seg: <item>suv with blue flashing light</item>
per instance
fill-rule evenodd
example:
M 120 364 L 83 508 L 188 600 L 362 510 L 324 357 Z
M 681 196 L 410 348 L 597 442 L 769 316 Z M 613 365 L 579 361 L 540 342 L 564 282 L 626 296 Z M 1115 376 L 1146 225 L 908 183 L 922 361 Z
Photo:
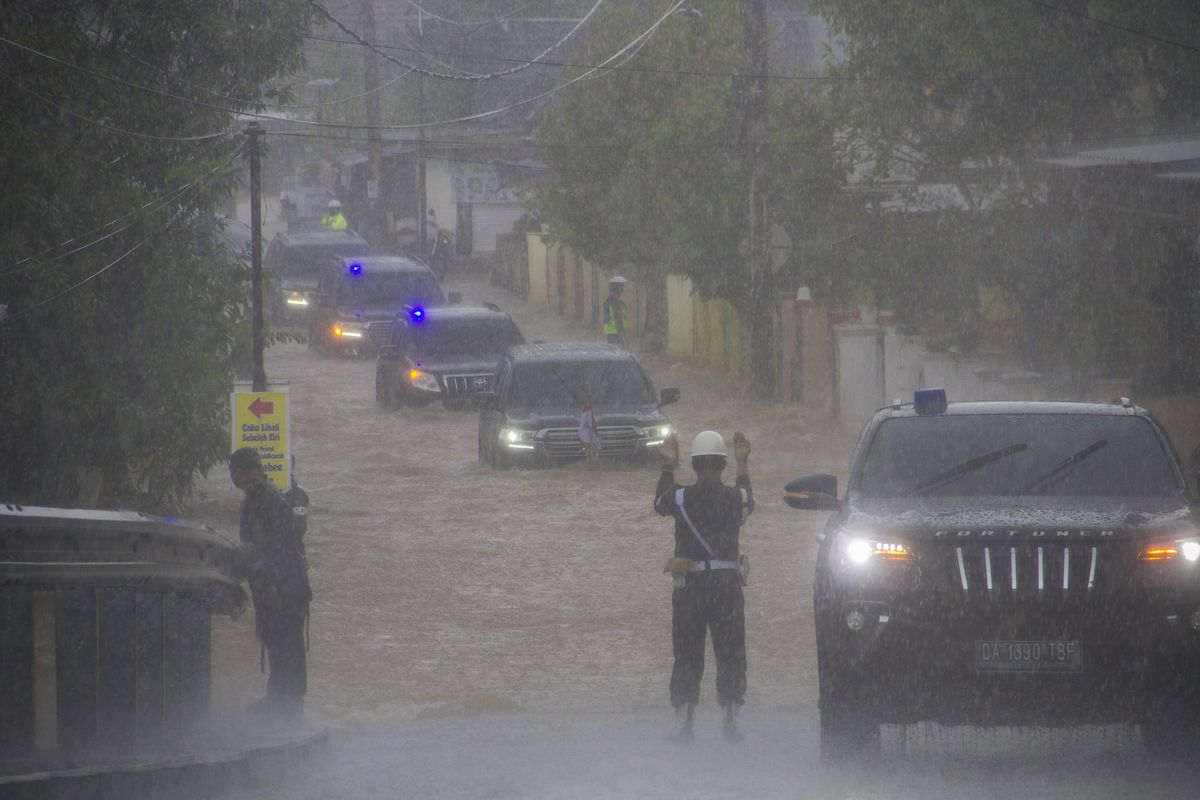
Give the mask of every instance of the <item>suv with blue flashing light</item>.
M 833 511 L 820 538 L 814 595 L 822 750 L 828 757 L 870 752 L 879 746 L 879 725 L 932 721 L 944 725 L 1061 727 L 1088 724 L 1139 724 L 1147 744 L 1170 747 L 1194 736 L 1200 696 L 1200 540 L 1187 483 L 1165 432 L 1149 413 L 1124 399 L 1111 405 L 1039 402 L 947 403 L 941 390 L 928 390 L 912 404 L 895 404 L 876 413 L 866 426 L 852 457 L 845 496 L 839 500 L 835 476 L 813 475 L 788 483 L 784 500 L 794 508 Z
M 599 442 L 598 457 L 631 460 L 657 460 L 658 447 L 674 430 L 661 408 L 679 400 L 678 388 L 664 388 L 659 395 L 635 356 L 626 348 L 604 343 L 534 344 L 511 347 L 501 358 L 495 378 L 495 391 L 480 394 L 478 457 L 494 468 L 549 466 L 585 457 L 588 452 L 580 436 L 580 419 L 590 399 Z
M 376 401 L 385 406 L 424 404 L 439 400 L 449 409 L 462 409 L 475 397 L 491 391 L 500 356 L 508 347 L 523 344 L 525 340 L 517 325 L 507 313 L 491 302 L 481 306 L 407 307 L 395 316 L 387 344 L 381 347 L 377 357 L 375 392 Z
M 447 303 L 447 298 L 435 276 L 423 262 L 410 257 L 377 255 L 354 258 L 341 256 L 333 258 L 321 268 L 310 314 L 309 345 L 313 349 L 340 354 L 357 355 L 372 353 L 388 340 L 395 314 L 405 306 L 432 306 Z

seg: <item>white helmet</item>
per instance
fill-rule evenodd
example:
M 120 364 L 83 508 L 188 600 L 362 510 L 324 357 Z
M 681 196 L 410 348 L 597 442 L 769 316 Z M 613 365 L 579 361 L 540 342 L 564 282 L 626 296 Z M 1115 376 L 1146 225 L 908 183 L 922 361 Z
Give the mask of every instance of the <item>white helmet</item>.
M 611 285 L 615 284 L 616 285 L 622 286 L 626 283 L 626 279 L 622 276 L 617 275 L 610 279 L 609 284 Z
M 327 206 L 329 210 L 338 210 L 341 208 L 341 204 L 339 200 L 335 199 L 330 200 Z
M 713 431 L 701 431 L 693 440 L 691 450 L 691 457 L 706 456 L 715 456 L 728 457 L 725 442 L 720 433 Z

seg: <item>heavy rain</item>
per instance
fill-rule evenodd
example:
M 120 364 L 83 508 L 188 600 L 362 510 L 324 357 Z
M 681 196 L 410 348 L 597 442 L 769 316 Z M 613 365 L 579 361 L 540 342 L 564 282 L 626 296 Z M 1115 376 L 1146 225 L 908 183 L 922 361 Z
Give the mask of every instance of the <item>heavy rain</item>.
M 1200 772 L 1200 546 L 1200 8 L 1187 0 L 895 0 L 201 0 L 110 0 L 82 5 L 36 2 L 0 14 L 1 141 L 0 248 L 0 797 L 315 798 L 1103 798 L 1192 796 Z

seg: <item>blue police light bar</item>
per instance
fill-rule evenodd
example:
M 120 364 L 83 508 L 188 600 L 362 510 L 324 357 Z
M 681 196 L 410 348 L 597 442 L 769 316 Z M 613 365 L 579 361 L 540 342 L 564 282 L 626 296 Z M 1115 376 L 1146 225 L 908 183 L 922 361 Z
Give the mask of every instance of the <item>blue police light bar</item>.
M 410 309 L 409 313 L 414 323 L 422 323 L 425 319 L 425 310 L 421 307 L 417 306 Z
M 354 275 L 358 275 L 362 273 L 363 268 L 362 264 L 358 263 L 351 263 L 349 266 L 350 273 Z
M 924 415 L 939 414 L 945 412 L 947 408 L 947 396 L 944 388 L 918 389 L 914 394 L 914 408 L 916 413 Z

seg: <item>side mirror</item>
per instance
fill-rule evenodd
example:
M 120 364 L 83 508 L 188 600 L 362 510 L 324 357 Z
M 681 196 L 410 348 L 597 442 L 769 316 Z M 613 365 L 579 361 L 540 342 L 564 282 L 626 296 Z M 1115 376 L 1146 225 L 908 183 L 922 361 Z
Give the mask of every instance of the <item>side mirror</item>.
M 818 474 L 795 479 L 785 486 L 784 501 L 794 509 L 820 511 L 825 510 L 835 511 L 840 509 L 841 504 L 837 497 L 837 480 L 835 476 L 826 474 Z
M 463 300 L 462 294 L 460 292 L 452 291 L 447 294 L 448 303 L 452 305 L 461 304 Z
M 476 408 L 483 409 L 492 409 L 497 407 L 498 403 L 498 397 L 495 392 L 490 390 L 475 393 L 472 397 L 472 403 Z
M 680 388 L 670 387 L 663 387 L 660 392 L 660 397 L 659 406 L 666 406 L 677 402 L 681 396 Z

